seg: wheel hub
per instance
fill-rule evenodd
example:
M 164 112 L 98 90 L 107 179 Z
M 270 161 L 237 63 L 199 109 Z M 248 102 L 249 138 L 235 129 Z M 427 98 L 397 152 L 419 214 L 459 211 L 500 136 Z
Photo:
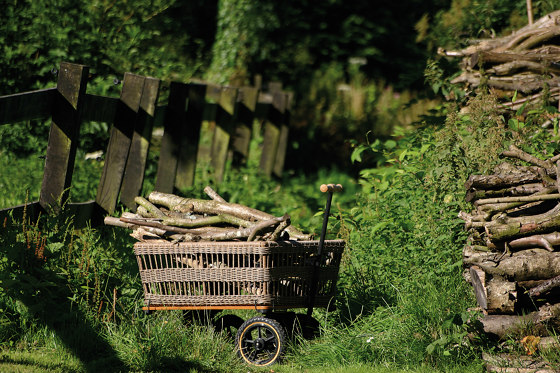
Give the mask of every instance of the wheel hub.
M 262 338 L 258 338 L 255 342 L 255 349 L 259 351 L 263 350 L 265 346 L 265 342 Z

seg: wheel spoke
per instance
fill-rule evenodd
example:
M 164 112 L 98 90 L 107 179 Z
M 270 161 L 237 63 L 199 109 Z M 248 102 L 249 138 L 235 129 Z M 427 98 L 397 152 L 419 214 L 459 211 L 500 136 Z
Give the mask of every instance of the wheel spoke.
M 256 349 L 255 351 L 254 349 L 249 355 L 249 357 L 248 355 L 249 360 L 254 361 L 256 361 L 257 353 Z

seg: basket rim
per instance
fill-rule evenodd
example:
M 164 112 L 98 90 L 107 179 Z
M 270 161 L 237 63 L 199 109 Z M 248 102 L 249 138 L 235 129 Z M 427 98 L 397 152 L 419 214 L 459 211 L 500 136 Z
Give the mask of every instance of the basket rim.
M 137 242 L 134 244 L 134 248 L 190 248 L 213 247 L 236 247 L 241 248 L 245 247 L 252 248 L 267 248 L 287 246 L 303 246 L 318 245 L 319 240 L 285 240 L 283 241 L 207 241 L 185 242 L 180 242 L 176 243 L 170 242 L 156 242 L 152 243 L 148 242 Z M 340 239 L 336 239 L 334 240 L 325 240 L 324 243 L 331 245 L 345 245 L 347 241 Z

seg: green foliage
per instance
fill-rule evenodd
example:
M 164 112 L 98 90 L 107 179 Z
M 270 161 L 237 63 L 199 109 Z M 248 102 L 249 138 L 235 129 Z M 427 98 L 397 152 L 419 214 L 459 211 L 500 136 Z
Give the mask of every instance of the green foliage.
M 267 52 L 266 43 L 264 39 L 264 31 L 279 27 L 279 22 L 274 12 L 272 3 L 249 0 L 225 0 L 219 2 L 217 24 L 216 40 L 213 46 L 213 58 L 207 74 L 210 81 L 219 83 L 234 82 L 239 85 L 248 84 L 248 67 L 253 59 L 266 60 L 270 58 Z

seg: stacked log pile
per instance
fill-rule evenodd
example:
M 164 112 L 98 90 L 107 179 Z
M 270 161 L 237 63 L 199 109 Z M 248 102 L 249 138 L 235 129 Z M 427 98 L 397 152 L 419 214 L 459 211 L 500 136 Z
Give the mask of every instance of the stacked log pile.
M 511 145 L 502 155 L 509 160 L 501 164 L 489 175 L 471 175 L 465 184 L 467 190 L 466 199 L 474 204 L 474 210 L 469 213 L 462 212 L 458 215 L 464 220 L 469 237 L 463 252 L 463 261 L 465 269 L 465 278 L 472 284 L 478 304 L 484 313 L 481 324 L 487 334 L 500 337 L 521 335 L 527 333 L 537 336 L 546 336 L 552 331 L 560 329 L 560 155 L 546 160 L 541 160 Z M 527 166 L 514 165 L 520 160 L 527 162 Z
M 560 11 L 555 11 L 531 24 L 524 27 L 507 36 L 480 40 L 476 41 L 465 49 L 454 51 L 439 49 L 441 55 L 454 58 L 462 58 L 461 63 L 462 73 L 451 82 L 466 85 L 468 91 L 484 84 L 497 96 L 502 98 L 502 104 L 511 109 L 516 110 L 526 104 L 542 104 L 544 100 L 557 102 L 560 97 L 560 38 Z M 517 91 L 517 100 L 511 101 Z
M 202 199 L 186 198 L 171 194 L 152 192 L 147 199 L 139 196 L 134 199 L 138 206 L 135 213 L 124 213 L 120 218 L 114 217 L 105 217 L 105 224 L 126 228 L 132 230 L 131 236 L 140 241 L 149 241 L 162 240 L 175 242 L 186 241 L 215 241 L 244 240 L 248 241 L 265 240 L 275 241 L 288 239 L 305 240 L 311 238 L 291 225 L 289 216 L 276 217 L 262 211 L 238 204 L 228 203 L 210 187 L 206 187 L 205 192 L 212 199 L 206 200 Z

